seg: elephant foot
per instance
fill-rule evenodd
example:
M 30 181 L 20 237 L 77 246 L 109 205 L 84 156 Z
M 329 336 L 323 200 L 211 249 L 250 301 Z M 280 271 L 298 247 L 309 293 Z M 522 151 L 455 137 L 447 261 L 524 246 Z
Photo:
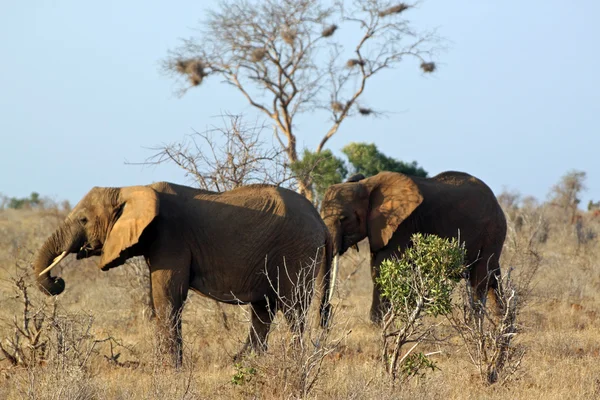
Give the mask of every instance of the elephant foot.
M 383 317 L 380 312 L 374 312 L 376 313 L 371 312 L 370 316 L 370 320 L 373 324 L 377 326 L 381 326 L 383 321 Z

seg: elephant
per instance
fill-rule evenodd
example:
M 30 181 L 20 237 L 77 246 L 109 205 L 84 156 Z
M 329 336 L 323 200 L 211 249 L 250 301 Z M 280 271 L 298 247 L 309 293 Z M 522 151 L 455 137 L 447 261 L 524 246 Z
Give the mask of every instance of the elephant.
M 306 311 L 318 280 L 323 286 L 321 305 L 321 325 L 326 326 L 330 311 L 329 303 L 333 289 L 330 277 L 333 244 L 327 229 L 312 203 L 296 192 L 272 185 L 254 184 L 218 193 L 165 182 L 159 182 L 144 186 L 114 187 L 93 187 L 74 208 L 53 234 L 46 240 L 38 251 L 33 264 L 38 286 L 48 295 L 59 295 L 65 288 L 64 279 L 50 275 L 50 269 L 71 253 L 76 253 L 76 260 L 99 255 L 98 267 L 103 271 L 119 266 L 133 256 L 143 256 L 149 268 L 152 299 L 162 344 L 178 366 L 182 361 L 181 314 L 189 289 L 223 303 L 251 305 L 251 328 L 245 344 L 236 358 L 251 350 L 265 351 L 271 322 L 277 309 L 283 311 L 290 326 L 301 335 L 304 328 Z
M 495 302 L 495 312 L 500 310 L 496 291 L 500 274 L 499 261 L 506 235 L 507 225 L 505 215 L 491 189 L 479 179 L 463 172 L 447 171 L 430 178 L 415 177 L 394 172 L 384 171 L 367 178 L 360 174 L 350 177 L 346 182 L 330 186 L 324 194 L 321 209 L 321 215 L 330 232 L 333 242 L 334 268 L 337 268 L 338 257 L 362 240 L 368 238 L 371 256 L 371 275 L 373 279 L 373 287 L 370 320 L 377 324 L 381 322 L 390 305 L 381 299 L 381 294 L 376 282 L 379 275 L 379 266 L 386 259 L 400 256 L 403 250 L 411 245 L 410 238 L 413 233 L 433 234 L 446 238 L 460 236 L 460 242 L 465 241 L 466 253 L 466 263 L 469 267 L 469 279 L 477 300 L 485 303 L 488 294 Z

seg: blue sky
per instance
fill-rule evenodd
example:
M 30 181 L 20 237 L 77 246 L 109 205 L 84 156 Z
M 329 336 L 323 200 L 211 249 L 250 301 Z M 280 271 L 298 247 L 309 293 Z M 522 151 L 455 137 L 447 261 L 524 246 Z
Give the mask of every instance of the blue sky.
M 384 119 L 349 119 L 327 146 L 337 152 L 349 141 L 375 142 L 386 154 L 406 161 L 417 160 L 431 175 L 449 169 L 467 171 L 488 183 L 497 194 L 505 187 L 544 199 L 550 187 L 570 168 L 588 172 L 585 200 L 600 200 L 600 136 L 597 119 L 600 115 L 600 53 L 598 49 L 600 1 L 510 1 L 426 0 L 410 14 L 417 28 L 439 27 L 439 33 L 449 41 L 447 50 L 439 55 L 439 71 L 434 75 L 422 75 L 416 62 L 409 61 L 397 70 L 381 75 L 368 87 L 363 102 L 394 112 Z M 254 115 L 241 96 L 213 79 L 179 99 L 174 93 L 178 84 L 159 72 L 159 63 L 178 42 L 178 38 L 191 36 L 214 1 L 116 1 L 90 2 L 59 0 L 37 0 L 33 2 L 4 2 L 0 14 L 0 137 L 0 193 L 10 196 L 27 196 L 32 190 L 59 200 L 68 199 L 74 204 L 93 186 L 126 186 L 164 180 L 188 184 L 182 172 L 171 166 L 146 167 L 126 165 L 125 161 L 142 161 L 154 153 L 149 148 L 164 142 L 179 141 L 193 129 L 202 130 L 221 121 L 216 116 L 226 111 Z M 327 119 L 301 118 L 297 128 L 300 146 L 315 147 L 327 126 Z

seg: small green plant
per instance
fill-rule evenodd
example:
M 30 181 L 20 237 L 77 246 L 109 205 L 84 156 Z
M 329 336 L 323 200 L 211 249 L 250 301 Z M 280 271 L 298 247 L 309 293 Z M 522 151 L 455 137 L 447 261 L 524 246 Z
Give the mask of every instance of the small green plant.
M 243 385 L 251 381 L 254 376 L 256 375 L 257 371 L 254 367 L 247 367 L 240 363 L 235 363 L 234 367 L 236 371 L 231 380 L 231 383 L 235 385 Z
M 382 298 L 388 302 L 390 307 L 385 317 L 382 330 L 383 342 L 383 351 L 382 358 L 386 364 L 386 368 L 394 380 L 399 377 L 407 379 L 418 374 L 420 370 L 428 368 L 434 369 L 435 365 L 424 353 L 413 353 L 417 346 L 431 336 L 433 325 L 424 323 L 423 317 L 430 316 L 448 315 L 452 310 L 451 294 L 464 271 L 465 249 L 457 239 L 444 239 L 434 235 L 414 234 L 411 238 L 412 246 L 405 250 L 400 258 L 384 261 L 380 267 L 380 274 L 376 282 L 380 287 Z M 414 344 L 403 354 L 402 350 L 408 342 Z
M 402 366 L 402 372 L 405 376 L 410 377 L 417 375 L 425 369 L 431 369 L 433 372 L 437 367 L 434 361 L 431 361 L 424 353 L 420 352 L 418 353 L 414 353 L 408 356 L 405 360 Z

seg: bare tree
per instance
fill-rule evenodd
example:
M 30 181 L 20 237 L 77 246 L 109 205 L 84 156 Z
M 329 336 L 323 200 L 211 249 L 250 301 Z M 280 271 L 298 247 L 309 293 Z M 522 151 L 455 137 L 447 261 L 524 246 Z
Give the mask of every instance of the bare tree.
M 173 163 L 185 171 L 186 175 L 193 180 L 196 185 L 202 189 L 220 192 L 230 190 L 243 185 L 254 183 L 267 183 L 277 185 L 292 184 L 292 178 L 281 149 L 274 143 L 268 144 L 262 141 L 261 134 L 266 126 L 257 124 L 249 125 L 244 122 L 242 116 L 227 114 L 222 116 L 224 128 L 214 127 L 204 132 L 195 131 L 186 137 L 184 141 L 160 146 L 154 149 L 158 152 L 148 159 L 144 164 L 159 164 L 167 162 Z
M 294 120 L 299 114 L 325 109 L 330 115 L 330 123 L 316 149 L 318 154 L 349 116 L 376 114 L 374 110 L 359 103 L 368 81 L 379 72 L 396 67 L 404 58 L 410 56 L 419 60 L 423 72 L 430 73 L 435 70 L 435 64 L 429 61 L 438 38 L 434 32 L 416 32 L 403 15 L 415 5 L 382 0 L 337 0 L 331 5 L 319 0 L 222 0 L 214 11 L 209 12 L 200 37 L 187 39 L 164 62 L 165 71 L 187 78 L 188 84 L 181 90 L 182 94 L 192 87 L 200 85 L 207 77 L 218 76 L 241 93 L 253 107 L 266 115 L 272 122 L 275 134 L 290 163 L 298 161 L 297 141 Z M 356 38 L 351 53 L 346 52 L 339 39 L 339 31 Z M 308 197 L 312 197 L 310 180 L 298 176 L 299 191 Z
M 587 189 L 585 184 L 586 172 L 575 170 L 571 170 L 565 174 L 557 184 L 552 187 L 549 196 L 552 204 L 560 207 L 569 218 L 571 222 L 575 222 L 575 216 L 581 199 L 579 197 L 581 193 Z

